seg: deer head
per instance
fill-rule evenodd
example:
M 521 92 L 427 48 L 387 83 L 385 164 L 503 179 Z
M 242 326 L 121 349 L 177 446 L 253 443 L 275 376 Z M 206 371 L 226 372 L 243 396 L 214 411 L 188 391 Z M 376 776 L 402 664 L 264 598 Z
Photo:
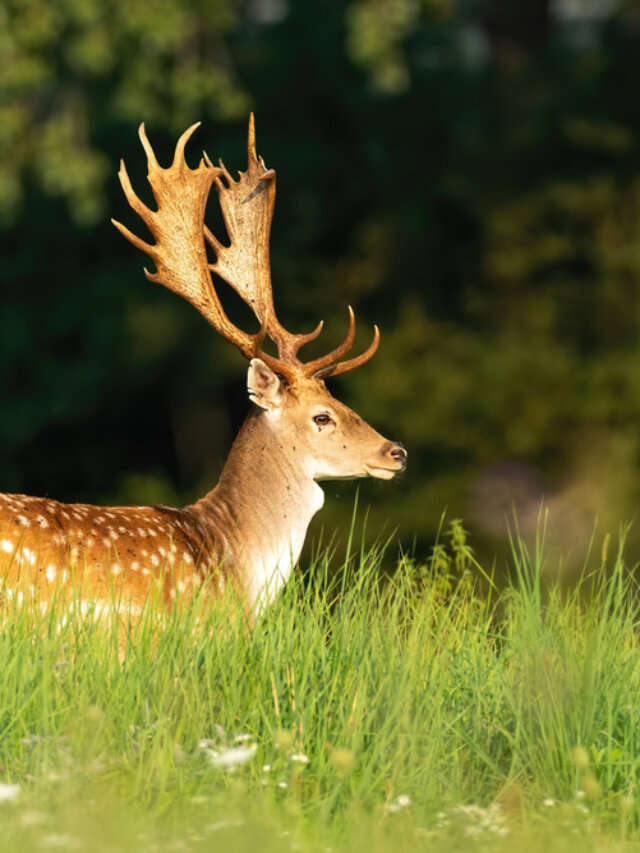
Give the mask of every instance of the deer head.
M 380 336 L 377 326 L 370 346 L 357 357 L 346 358 L 355 340 L 355 317 L 350 305 L 348 309 L 349 327 L 343 343 L 323 356 L 304 362 L 298 357 L 302 347 L 318 337 L 324 325 L 321 321 L 311 333 L 293 335 L 277 319 L 273 301 L 269 257 L 269 239 L 275 199 L 275 173 L 256 154 L 254 118 L 252 113 L 249 121 L 247 169 L 234 180 L 220 159 L 216 167 L 205 152 L 196 169 L 189 168 L 184 157 L 185 145 L 199 124 L 192 125 L 178 140 L 172 164 L 166 169 L 159 166 L 142 124 L 138 132 L 147 157 L 148 177 L 158 209 L 154 211 L 142 203 L 132 187 L 123 161 L 118 175 L 128 202 L 144 221 L 156 243 L 146 243 L 118 221 L 112 222 L 130 242 L 149 255 L 155 265 L 155 272 L 144 271 L 148 279 L 158 282 L 189 300 L 218 332 L 250 359 L 247 380 L 249 394 L 265 429 L 271 431 L 299 474 L 314 480 L 370 476 L 389 479 L 406 465 L 407 453 L 400 444 L 386 440 L 328 391 L 324 381 L 364 365 L 377 352 Z M 230 285 L 255 315 L 261 327 L 255 335 L 242 331 L 229 320 L 215 289 L 212 272 Z M 229 241 L 227 246 L 214 236 L 203 221 L 211 185 L 215 183 Z M 266 337 L 277 347 L 277 357 L 264 351 L 263 345 Z M 207 244 L 216 256 L 213 262 L 208 259 Z

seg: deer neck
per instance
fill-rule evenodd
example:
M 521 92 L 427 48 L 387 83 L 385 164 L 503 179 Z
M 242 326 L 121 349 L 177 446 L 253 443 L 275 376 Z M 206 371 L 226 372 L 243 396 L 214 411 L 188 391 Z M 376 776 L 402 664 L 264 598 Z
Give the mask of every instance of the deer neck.
M 297 460 L 295 444 L 279 435 L 277 422 L 255 407 L 245 421 L 234 442 L 217 486 L 194 506 L 212 530 L 213 537 L 221 546 L 221 558 L 229 573 L 234 575 L 250 606 L 258 611 L 272 601 L 288 578 L 300 554 L 310 521 L 324 503 L 324 492 L 303 470 Z

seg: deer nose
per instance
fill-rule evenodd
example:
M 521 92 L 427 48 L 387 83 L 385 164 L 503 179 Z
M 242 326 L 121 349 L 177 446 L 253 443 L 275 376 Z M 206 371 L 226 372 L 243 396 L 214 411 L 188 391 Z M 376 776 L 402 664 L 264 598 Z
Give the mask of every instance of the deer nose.
M 397 442 L 393 442 L 388 450 L 388 454 L 398 463 L 404 468 L 406 466 L 408 455 L 406 450 L 403 445 Z

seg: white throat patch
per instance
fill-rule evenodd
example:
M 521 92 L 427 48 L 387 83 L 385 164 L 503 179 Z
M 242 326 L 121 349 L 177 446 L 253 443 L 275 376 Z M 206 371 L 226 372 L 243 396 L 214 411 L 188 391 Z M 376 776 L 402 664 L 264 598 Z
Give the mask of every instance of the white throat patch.
M 324 491 L 314 482 L 307 503 L 297 503 L 295 517 L 290 524 L 283 519 L 282 531 L 270 536 L 266 534 L 259 552 L 251 556 L 251 578 L 249 592 L 250 603 L 255 615 L 259 613 L 275 599 L 283 586 L 287 581 L 300 555 L 310 521 L 324 504 Z

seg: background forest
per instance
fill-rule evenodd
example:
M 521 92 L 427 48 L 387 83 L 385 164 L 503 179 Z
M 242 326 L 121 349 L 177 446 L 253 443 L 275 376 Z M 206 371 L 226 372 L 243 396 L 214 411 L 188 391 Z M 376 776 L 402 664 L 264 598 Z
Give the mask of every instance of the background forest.
M 603 531 L 635 517 L 640 503 L 640 200 L 640 3 L 615 0 L 360 0 L 316 3 L 288 0 L 5 0 L 0 7 L 0 389 L 0 488 L 74 500 L 141 503 L 190 501 L 212 486 L 247 406 L 243 359 L 185 302 L 143 279 L 144 259 L 108 223 L 112 215 L 140 232 L 142 227 L 125 202 L 115 175 L 122 155 L 137 188 L 144 188 L 145 163 L 135 129 L 143 119 L 161 162 L 167 162 L 177 135 L 195 120 L 204 122 L 189 150 L 192 165 L 201 147 L 233 168 L 245 168 L 247 114 L 255 109 L 259 151 L 279 175 L 271 258 L 276 304 L 285 326 L 301 332 L 326 319 L 320 349 L 335 344 L 345 331 L 347 302 L 356 306 L 360 346 L 367 345 L 373 321 L 382 327 L 381 351 L 367 367 L 334 382 L 336 393 L 384 433 L 408 446 L 410 467 L 399 482 L 361 485 L 360 506 L 371 506 L 370 531 L 399 529 L 401 540 L 424 556 L 444 510 L 464 518 L 480 548 L 495 549 L 515 507 L 523 534 L 533 530 L 543 497 L 551 509 L 551 531 L 566 550 L 589 536 L 596 515 Z M 353 508 L 354 484 L 327 484 L 328 506 L 313 528 L 345 526 Z M 208 224 L 220 230 L 214 196 Z M 230 306 L 236 319 L 247 322 L 237 305 Z

